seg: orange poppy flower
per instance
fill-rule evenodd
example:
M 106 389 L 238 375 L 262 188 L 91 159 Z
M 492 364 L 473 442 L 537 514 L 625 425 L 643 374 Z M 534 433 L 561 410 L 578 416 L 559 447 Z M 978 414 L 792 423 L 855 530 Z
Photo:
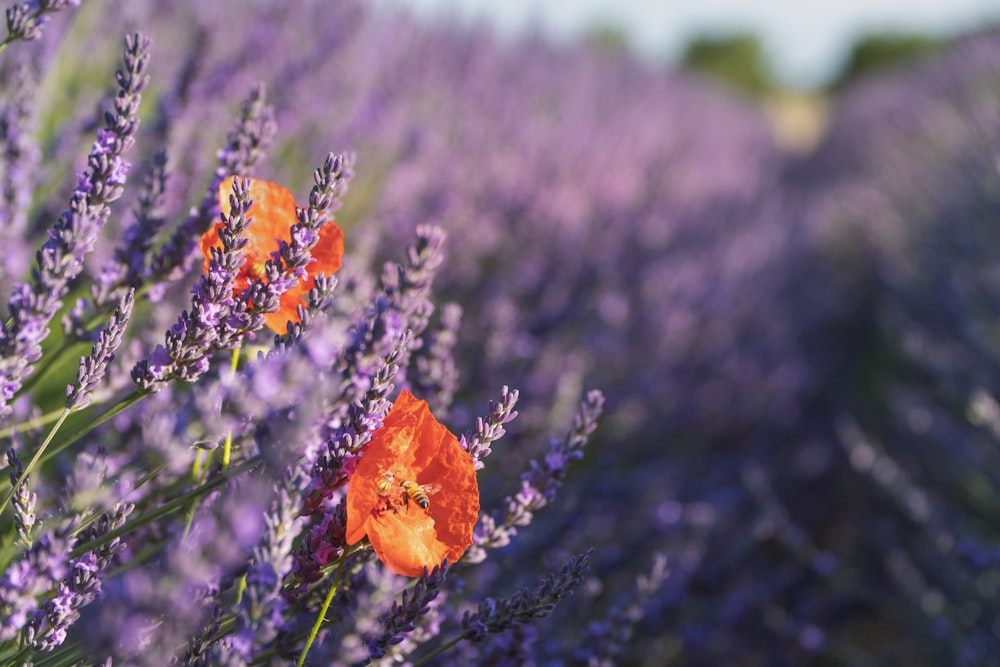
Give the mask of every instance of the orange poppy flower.
M 296 205 L 293 195 L 284 187 L 264 180 L 254 179 L 250 189 L 251 206 L 247 215 L 253 220 L 246 232 L 248 242 L 244 249 L 246 261 L 239 270 L 234 287 L 235 294 L 249 287 L 250 279 L 263 279 L 265 262 L 279 249 L 278 240 L 291 243 L 291 228 L 298 222 L 295 212 Z M 311 250 L 312 262 L 306 267 L 307 277 L 280 297 L 278 311 L 264 314 L 265 325 L 277 333 L 284 333 L 287 322 L 298 323 L 297 306 L 314 285 L 314 275 L 321 273 L 331 275 L 340 269 L 344 247 L 342 230 L 330 220 L 320 229 L 318 242 Z M 216 224 L 201 237 L 200 246 L 204 258 L 204 272 L 209 272 L 212 247 L 222 248 L 219 232 L 222 222 Z M 229 212 L 229 199 L 235 176 L 223 180 L 219 187 L 220 209 Z
M 404 389 L 365 450 L 350 481 L 347 496 L 346 542 L 353 545 L 367 536 L 380 560 L 391 572 L 412 577 L 422 576 L 425 566 L 429 571 L 447 558 L 451 562 L 457 561 L 472 543 L 472 530 L 478 519 L 479 507 L 479 490 L 472 458 L 461 447 L 456 437 L 433 417 L 426 402 L 418 400 Z

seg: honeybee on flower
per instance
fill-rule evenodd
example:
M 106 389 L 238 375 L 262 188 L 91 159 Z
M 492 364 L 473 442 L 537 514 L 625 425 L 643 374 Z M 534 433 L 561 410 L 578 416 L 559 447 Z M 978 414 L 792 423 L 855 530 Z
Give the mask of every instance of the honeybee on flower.
M 388 503 L 397 503 L 401 500 L 402 504 L 408 508 L 410 501 L 416 504 L 422 509 L 427 510 L 430 505 L 430 496 L 441 490 L 441 484 L 419 484 L 414 481 L 405 479 L 395 485 L 395 474 L 386 471 L 382 476 L 377 485 L 378 494 L 386 499 Z
M 457 561 L 472 543 L 472 529 L 478 520 L 479 492 L 472 458 L 459 444 L 457 438 L 433 417 L 426 402 L 418 400 L 408 391 L 404 390 L 367 446 L 350 480 L 347 496 L 346 543 L 354 544 L 367 537 L 379 559 L 393 572 L 407 576 L 422 576 L 425 568 L 432 569 L 444 560 Z

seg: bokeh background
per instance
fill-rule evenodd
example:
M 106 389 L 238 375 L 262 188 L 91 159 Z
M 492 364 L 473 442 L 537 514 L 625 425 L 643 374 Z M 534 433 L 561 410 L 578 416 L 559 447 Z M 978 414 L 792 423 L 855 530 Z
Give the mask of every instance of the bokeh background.
M 199 192 L 240 100 L 260 81 L 277 109 L 278 139 L 258 175 L 304 193 L 313 167 L 331 150 L 354 149 L 357 173 L 338 219 L 348 237 L 343 284 L 362 284 L 371 268 L 397 256 L 418 224 L 435 223 L 448 231 L 447 260 L 437 277 L 438 317 L 461 317 L 457 346 L 458 393 L 447 423 L 463 433 L 505 384 L 521 390 L 520 415 L 482 474 L 483 507 L 496 507 L 519 487 L 518 474 L 567 423 L 584 391 L 597 386 L 607 394 L 607 414 L 560 496 L 510 548 L 475 571 L 476 586 L 509 590 L 536 580 L 538 567 L 595 546 L 593 577 L 539 629 L 520 630 L 518 664 L 755 665 L 992 665 L 1000 642 L 1000 343 L 997 256 L 1000 249 L 1000 33 L 989 25 L 1000 13 L 986 2 L 835 3 L 808 9 L 784 3 L 704 3 L 697 14 L 647 3 L 241 2 L 115 3 L 96 0 L 58 21 L 37 57 L 60 63 L 43 80 L 41 177 L 53 191 L 73 186 L 73 175 L 59 171 L 86 142 L 103 81 L 114 67 L 121 33 L 139 27 L 154 38 L 154 60 L 135 163 L 141 170 L 160 145 L 170 150 L 173 193 Z M 174 194 L 164 215 L 179 220 L 192 203 Z M 3 240 L 30 253 L 44 229 L 31 238 Z M 177 311 L 158 306 L 147 317 L 161 319 L 167 328 Z M 156 341 L 133 340 L 130 354 L 139 359 Z

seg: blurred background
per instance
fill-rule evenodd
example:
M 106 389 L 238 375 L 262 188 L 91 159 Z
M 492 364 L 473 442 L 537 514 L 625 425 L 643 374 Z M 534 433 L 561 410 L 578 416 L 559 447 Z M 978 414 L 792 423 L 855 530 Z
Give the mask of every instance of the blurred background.
M 764 99 L 782 141 L 799 150 L 813 146 L 823 123 L 823 93 L 834 90 L 869 71 L 900 63 L 934 51 L 958 36 L 1000 22 L 1000 6 L 991 0 L 887 0 L 799 3 L 788 0 L 711 0 L 695 3 L 640 0 L 516 0 L 500 3 L 477 0 L 376 0 L 384 10 L 405 7 L 429 24 L 482 25 L 510 40 L 535 32 L 554 42 L 588 41 L 601 48 L 624 50 L 651 66 L 681 67 L 701 72 L 737 90 Z
M 928 41 L 948 39 L 1000 19 L 1000 8 L 989 0 L 955 0 L 949 3 L 932 0 L 850 0 L 812 3 L 809 7 L 787 0 L 708 0 L 697 3 L 638 0 L 516 0 L 494 4 L 483 0 L 377 0 L 382 7 L 407 7 L 422 19 L 434 22 L 451 21 L 463 25 L 486 24 L 510 39 L 534 30 L 557 42 L 606 36 L 650 64 L 681 63 L 692 42 L 735 35 L 751 36 L 758 42 L 770 82 L 798 89 L 816 89 L 830 84 L 845 73 L 852 49 L 860 41 L 877 37 L 918 37 Z

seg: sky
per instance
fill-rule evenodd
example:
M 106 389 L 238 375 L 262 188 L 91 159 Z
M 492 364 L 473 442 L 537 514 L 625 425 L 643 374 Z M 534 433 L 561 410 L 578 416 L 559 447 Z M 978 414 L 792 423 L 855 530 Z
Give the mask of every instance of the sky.
M 691 36 L 749 31 L 759 34 L 780 79 L 786 84 L 809 88 L 823 83 L 837 70 L 856 36 L 883 30 L 916 31 L 937 35 L 950 35 L 984 25 L 988 22 L 1000 23 L 1000 0 L 379 0 L 384 5 L 404 6 L 431 20 L 443 17 L 456 17 L 464 23 L 490 22 L 503 35 L 514 36 L 535 26 L 557 41 L 572 40 L 598 25 L 609 25 L 623 30 L 639 54 L 652 62 L 675 61 Z

